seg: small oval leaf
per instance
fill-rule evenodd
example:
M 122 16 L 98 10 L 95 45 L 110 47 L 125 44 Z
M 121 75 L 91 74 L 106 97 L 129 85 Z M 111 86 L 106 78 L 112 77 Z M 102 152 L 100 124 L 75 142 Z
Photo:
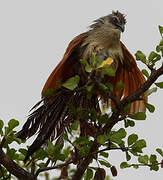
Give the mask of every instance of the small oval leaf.
M 153 113 L 155 111 L 155 107 L 151 104 L 147 103 L 145 103 L 146 108 L 150 111 L 149 112 Z
M 80 78 L 77 74 L 76 76 L 72 77 L 67 80 L 65 80 L 67 81 L 63 83 L 62 86 L 70 90 L 73 90 L 77 87 L 80 80 Z
M 145 156 L 139 156 L 138 159 L 139 162 L 144 164 L 148 164 L 149 159 L 148 155 L 143 155 Z
M 129 146 L 136 142 L 138 138 L 139 137 L 135 134 L 131 134 L 128 138 L 128 144 Z
M 140 60 L 141 61 L 145 64 L 146 64 L 146 58 L 145 54 L 141 51 L 137 51 L 135 55 L 136 56 L 136 60 Z
M 153 87 L 155 88 L 148 89 L 145 94 L 147 95 L 145 96 L 148 96 L 157 91 L 157 87 Z
M 137 120 L 145 120 L 146 118 L 146 114 L 143 112 L 137 112 L 137 113 L 129 115 L 130 118 Z
M 149 74 L 147 70 L 145 69 L 143 69 L 142 72 L 147 78 L 149 78 Z
M 163 158 L 163 153 L 162 149 L 158 148 L 156 150 Z
M 158 82 L 160 83 L 155 83 L 156 86 L 160 88 L 163 88 L 163 82 Z
M 124 83 L 121 81 L 119 81 L 116 86 L 116 89 L 119 91 L 123 89 L 124 87 Z

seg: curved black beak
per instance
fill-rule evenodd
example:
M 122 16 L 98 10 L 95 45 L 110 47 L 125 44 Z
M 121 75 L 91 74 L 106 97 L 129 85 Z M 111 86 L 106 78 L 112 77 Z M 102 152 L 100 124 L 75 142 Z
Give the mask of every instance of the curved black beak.
M 116 25 L 118 29 L 122 32 L 124 32 L 125 28 L 125 26 L 126 25 L 122 24 L 117 23 Z

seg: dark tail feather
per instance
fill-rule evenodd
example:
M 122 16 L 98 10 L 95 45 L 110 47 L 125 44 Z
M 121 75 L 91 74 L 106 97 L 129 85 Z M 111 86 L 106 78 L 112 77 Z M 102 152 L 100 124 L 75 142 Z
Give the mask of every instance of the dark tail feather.
M 71 110 L 69 109 L 68 104 L 72 104 L 76 107 L 81 107 L 86 109 L 90 109 L 92 108 L 96 109 L 99 108 L 98 105 L 98 100 L 96 96 L 92 96 L 91 100 L 87 100 L 86 93 L 82 92 L 76 92 L 61 88 L 55 94 L 53 98 L 49 100 L 39 107 L 32 113 L 29 116 L 21 131 L 18 133 L 18 137 L 22 139 L 25 139 L 30 137 L 36 133 L 38 130 L 38 134 L 32 145 L 29 147 L 28 152 L 26 156 L 24 161 L 28 161 L 26 160 L 48 140 L 52 140 L 62 135 L 65 129 L 69 127 L 71 122 L 73 121 L 73 114 Z M 41 102 L 36 105 L 39 106 Z

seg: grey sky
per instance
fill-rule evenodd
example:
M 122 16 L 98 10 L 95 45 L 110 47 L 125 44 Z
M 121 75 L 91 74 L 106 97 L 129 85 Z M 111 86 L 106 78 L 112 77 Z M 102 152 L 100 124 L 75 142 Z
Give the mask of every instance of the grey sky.
M 140 0 L 133 1 L 127 0 L 120 1 L 116 0 L 112 1 L 106 0 L 94 1 L 96 0 L 83 0 L 79 1 L 73 0 L 62 0 L 58 1 L 50 0 L 45 1 L 39 0 L 4 0 L 0 0 L 0 80 L 1 84 L 0 97 L 0 119 L 7 121 L 11 118 L 15 118 L 21 121 L 21 127 L 26 119 L 29 110 L 40 98 L 41 90 L 46 80 L 51 72 L 62 57 L 69 42 L 74 37 L 82 32 L 86 31 L 91 22 L 97 18 L 109 14 L 113 10 L 118 10 L 127 15 L 127 23 L 125 32 L 122 35 L 122 40 L 124 43 L 133 54 L 138 50 L 142 50 L 147 54 L 154 49 L 160 39 L 158 28 L 158 24 L 163 25 L 163 0 L 154 1 Z M 156 108 L 155 114 L 149 114 L 147 121 L 141 121 L 136 124 L 136 128 L 129 129 L 129 133 L 136 132 L 140 134 L 140 138 L 144 138 L 147 140 L 148 148 L 144 153 L 153 153 L 157 147 L 163 148 L 163 144 L 159 142 L 162 138 L 162 126 L 163 128 L 162 117 L 163 95 L 160 90 L 157 94 L 153 94 L 149 99 L 149 102 L 154 104 Z M 145 179 L 152 180 L 156 179 L 161 180 L 163 177 L 163 170 L 156 172 L 151 172 L 147 167 L 136 170 L 132 169 L 118 170 L 118 175 L 115 180 Z M 125 156 L 121 153 L 116 152 L 111 154 L 110 162 L 118 167 L 121 160 L 125 160 Z

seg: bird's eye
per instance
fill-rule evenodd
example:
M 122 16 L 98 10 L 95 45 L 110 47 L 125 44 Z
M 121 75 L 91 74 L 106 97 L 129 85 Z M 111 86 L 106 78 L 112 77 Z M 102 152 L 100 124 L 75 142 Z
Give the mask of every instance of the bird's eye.
M 114 17 L 112 19 L 113 23 L 116 23 L 114 24 L 118 23 L 118 18 Z

